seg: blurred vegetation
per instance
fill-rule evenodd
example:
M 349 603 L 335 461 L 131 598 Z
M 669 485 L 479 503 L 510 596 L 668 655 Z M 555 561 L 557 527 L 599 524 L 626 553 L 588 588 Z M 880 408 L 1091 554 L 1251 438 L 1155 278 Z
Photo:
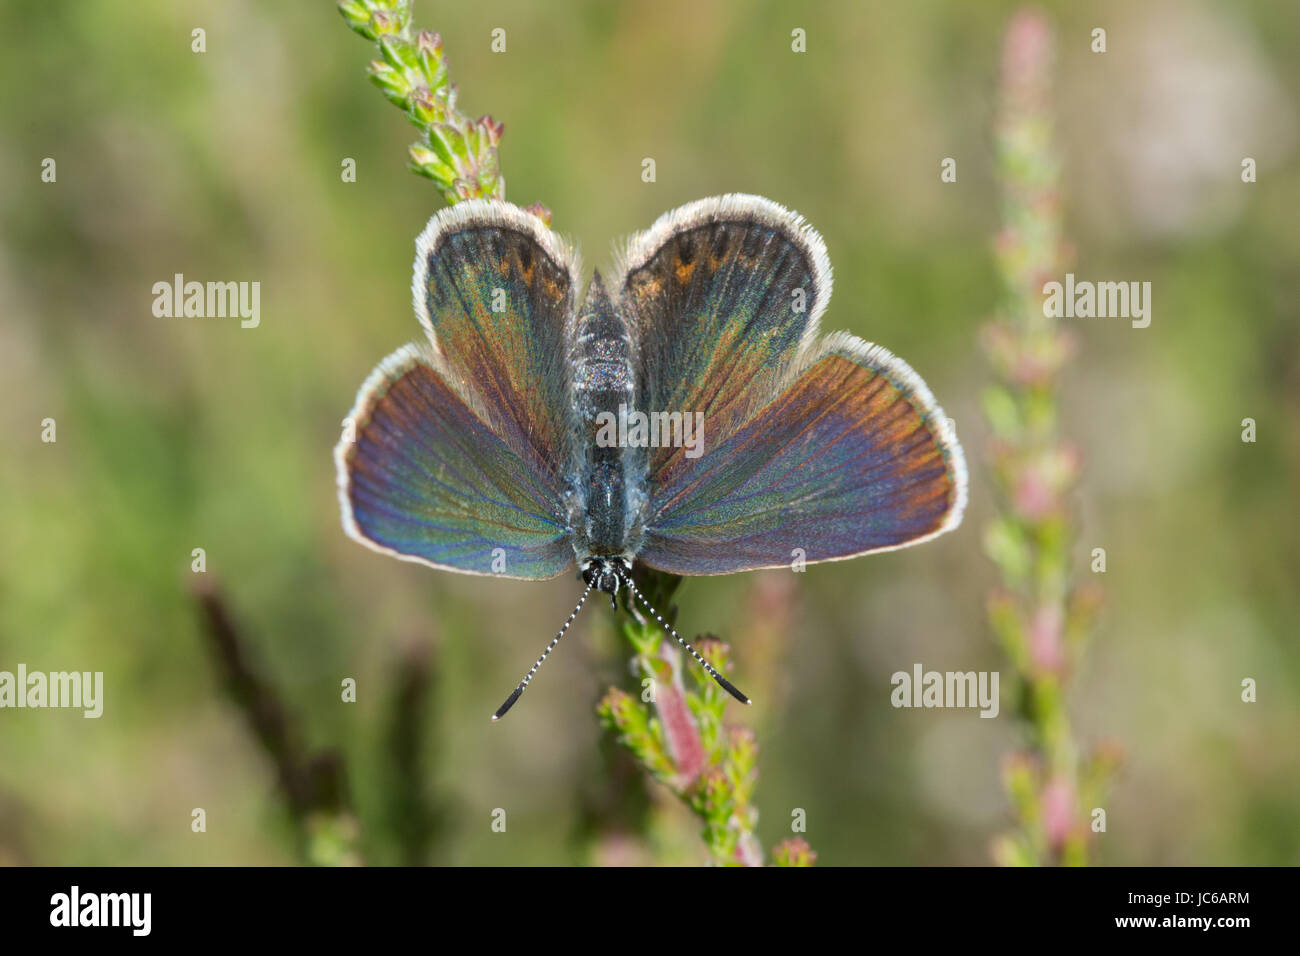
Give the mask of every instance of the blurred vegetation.
M 288 863 L 303 858 L 276 770 L 231 696 L 194 600 L 190 552 L 200 546 L 253 658 L 291 717 L 302 753 L 339 755 L 361 861 L 459 863 L 702 862 L 706 856 L 690 813 L 644 783 L 591 717 L 605 687 L 626 684 L 627 655 L 608 612 L 592 607 L 507 722 L 487 718 L 576 600 L 578 583 L 526 584 L 440 574 L 361 550 L 339 530 L 331 450 L 358 384 L 379 359 L 418 334 L 409 296 L 413 239 L 442 199 L 404 166 L 412 129 L 364 81 L 364 53 L 330 3 L 10 1 L 1 8 L 0 377 L 0 668 L 103 670 L 105 712 L 0 711 L 0 863 Z M 1002 296 L 990 237 L 999 226 L 993 127 L 1001 35 L 1015 4 L 827 2 L 796 11 L 778 2 L 501 3 L 416 5 L 417 22 L 440 31 L 469 115 L 489 112 L 507 128 L 499 150 L 514 202 L 543 202 L 598 266 L 612 243 L 682 201 L 727 191 L 757 191 L 800 211 L 824 234 L 837 271 L 825 324 L 885 344 L 915 366 L 953 417 L 972 461 L 972 507 L 962 530 L 918 549 L 785 573 L 688 580 L 675 596 L 683 632 L 724 634 L 763 749 L 757 836 L 765 847 L 787 838 L 799 809 L 820 863 L 981 863 L 1012 816 L 999 782 L 999 756 L 1016 744 L 1012 721 L 889 706 L 890 675 L 917 662 L 938 670 L 996 669 L 1002 659 L 983 622 L 983 596 L 996 576 L 980 549 L 991 514 L 978 398 L 989 376 L 976 337 Z M 1073 319 L 1082 356 L 1064 374 L 1061 426 L 1083 453 L 1075 565 L 1105 546 L 1107 603 L 1068 705 L 1081 738 L 1122 740 L 1128 756 L 1095 848 L 1099 863 L 1300 863 L 1298 615 L 1300 427 L 1300 164 L 1297 160 L 1300 9 L 1285 3 L 1046 3 L 1061 45 L 1056 86 L 1066 225 L 1079 277 L 1153 282 L 1153 325 Z M 173 277 L 261 282 L 262 323 L 154 317 L 151 287 Z M 422 698 L 402 678 L 423 665 L 432 682 Z M 1258 159 L 1259 182 L 1240 182 L 1241 157 Z M 1108 53 L 1089 52 L 1092 27 L 1108 29 Z M 941 158 L 957 158 L 958 182 L 940 183 Z M 1258 703 L 1240 702 L 1244 677 L 1259 681 Z M 807 30 L 807 53 L 790 52 L 792 28 Z M 641 182 L 642 158 L 656 158 L 657 183 Z M 1259 423 L 1256 444 L 1239 439 L 1244 417 Z M 190 832 L 193 808 L 206 809 L 207 833 Z M 57 160 L 57 183 L 40 181 L 43 158 Z M 45 417 L 57 420 L 57 443 L 40 442 Z M 190 52 L 194 28 L 206 30 L 206 53 Z M 507 52 L 490 51 L 495 27 L 506 29 Z M 341 181 L 344 158 L 356 159 L 357 182 Z
M 1123 749 L 1111 742 L 1095 747 L 1075 739 L 1068 708 L 1071 679 L 1079 671 L 1103 597 L 1090 572 L 1105 573 L 1105 549 L 1096 550 L 1087 566 L 1074 567 L 1071 560 L 1077 528 L 1070 496 L 1079 479 L 1080 452 L 1060 431 L 1059 383 L 1077 353 L 1077 337 L 1043 306 L 1043 287 L 1070 269 L 1062 230 L 1061 168 L 1053 143 L 1056 116 L 1051 98 L 1057 39 L 1044 15 L 1027 9 L 1013 16 L 1004 39 L 997 130 L 999 176 L 1004 217 L 996 244 L 1005 297 L 996 319 L 983 326 L 980 337 L 997 380 L 981 396 L 992 435 L 988 447 L 989 474 L 998 513 L 985 532 L 985 549 L 1001 575 L 986 604 L 991 630 L 1006 655 L 1012 681 L 1008 694 L 1024 727 L 1023 747 L 1003 760 L 1004 783 L 1016 816 L 1017 830 L 1000 835 L 993 844 L 994 858 L 1007 865 L 1087 865 L 1104 826 L 1108 787 Z

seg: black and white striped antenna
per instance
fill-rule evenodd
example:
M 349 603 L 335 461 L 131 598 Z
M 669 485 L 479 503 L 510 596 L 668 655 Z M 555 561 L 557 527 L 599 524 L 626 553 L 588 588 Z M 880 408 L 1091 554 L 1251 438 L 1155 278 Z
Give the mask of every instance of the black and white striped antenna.
M 751 700 L 717 671 L 712 665 L 678 634 L 674 627 L 665 620 L 633 583 L 631 575 L 620 568 L 617 573 L 631 592 L 650 612 L 658 623 L 701 665 L 708 675 L 733 697 L 746 705 L 752 704 Z
M 594 587 L 593 583 L 588 583 L 575 608 L 558 632 L 542 653 L 536 662 L 524 677 L 509 697 L 493 715 L 492 720 L 496 721 L 503 717 L 517 701 L 526 689 L 531 680 L 545 662 L 548 656 L 557 645 L 577 616 Z

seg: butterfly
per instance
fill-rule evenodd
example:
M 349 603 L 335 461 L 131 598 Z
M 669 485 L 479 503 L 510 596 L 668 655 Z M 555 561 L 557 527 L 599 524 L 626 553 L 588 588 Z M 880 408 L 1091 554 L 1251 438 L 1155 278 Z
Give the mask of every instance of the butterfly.
M 711 575 L 844 559 L 924 542 L 959 525 L 967 497 L 966 467 L 953 426 L 917 373 L 887 350 L 840 331 L 823 337 L 817 327 L 831 295 L 831 267 L 823 239 L 800 216 L 763 197 L 731 194 L 682 205 L 627 242 L 608 281 L 597 271 L 582 293 L 578 252 L 530 212 L 500 200 L 468 200 L 435 214 L 417 240 L 412 293 L 424 340 L 388 355 L 363 383 L 335 453 L 342 522 L 348 535 L 375 551 L 449 571 L 542 581 L 578 569 L 586 586 L 572 614 L 493 719 L 513 706 L 595 589 L 614 597 L 625 587 L 722 687 L 743 703 L 750 702 L 667 624 L 632 580 L 637 563 L 676 575 Z

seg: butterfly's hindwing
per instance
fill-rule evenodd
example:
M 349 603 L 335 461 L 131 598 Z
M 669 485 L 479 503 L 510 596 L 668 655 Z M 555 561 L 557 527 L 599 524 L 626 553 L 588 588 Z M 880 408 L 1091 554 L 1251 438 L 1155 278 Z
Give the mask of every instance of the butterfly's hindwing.
M 947 418 L 916 373 L 888 352 L 843 333 L 832 335 L 782 393 L 703 459 L 704 465 L 655 485 L 655 508 L 640 559 L 653 567 L 679 574 L 713 574 L 846 558 L 921 542 L 957 526 L 966 502 L 966 472 L 962 452 Z
M 448 570 L 534 579 L 554 577 L 573 565 L 561 502 L 563 489 L 515 454 L 486 422 L 462 400 L 436 357 L 426 347 L 406 346 L 385 360 L 364 384 L 349 419 L 353 426 L 336 447 L 340 504 L 347 533 L 374 550 Z

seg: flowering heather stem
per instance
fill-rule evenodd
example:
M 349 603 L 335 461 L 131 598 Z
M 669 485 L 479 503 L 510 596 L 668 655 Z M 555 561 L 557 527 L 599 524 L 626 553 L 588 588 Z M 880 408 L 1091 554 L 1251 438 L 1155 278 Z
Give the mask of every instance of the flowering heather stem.
M 505 127 L 488 116 L 471 119 L 457 108 L 457 87 L 451 83 L 440 37 L 437 33 L 425 30 L 413 33 L 409 0 L 339 0 L 338 8 L 351 29 L 377 45 L 378 57 L 371 61 L 368 72 L 373 83 L 420 130 L 423 138 L 410 146 L 411 171 L 433 180 L 449 204 L 476 197 L 505 199 L 505 181 L 500 169 L 498 147 Z
M 662 783 L 698 816 L 712 860 L 719 865 L 759 866 L 764 857 L 755 832 L 758 815 L 752 801 L 757 775 L 757 741 L 751 729 L 724 725 L 723 716 L 730 696 L 691 660 L 685 660 L 667 630 L 624 598 L 628 614 L 621 630 L 636 651 L 634 662 L 644 688 L 640 699 L 612 687 L 597 707 L 602 719 L 649 774 Z M 676 616 L 670 599 L 681 581 L 680 577 L 637 569 L 637 587 L 670 623 Z M 776 865 L 811 866 L 817 857 L 804 841 L 787 841 L 773 850 Z M 725 676 L 729 670 L 729 646 L 708 635 L 691 643 Z
M 1005 40 L 997 136 L 1003 227 L 997 239 L 997 259 L 1004 286 L 1000 315 L 982 330 L 982 340 L 997 380 L 983 395 L 983 407 L 992 430 L 990 458 L 998 512 L 985 534 L 985 549 L 1000 571 L 1001 583 L 988 598 L 989 625 L 1017 674 L 1018 711 L 1026 733 L 1026 747 L 1005 759 L 1004 781 L 1017 818 L 1017 829 L 996 839 L 993 856 L 1002 864 L 1087 864 L 1091 858 L 1093 809 L 1100 806 L 1117 758 L 1112 746 L 1081 757 L 1064 701 L 1071 673 L 1079 661 L 1101 597 L 1097 586 L 1073 584 L 1069 556 L 1077 530 L 1066 500 L 1080 471 L 1080 454 L 1059 432 L 1059 383 L 1062 370 L 1076 350 L 1076 337 L 1043 309 L 1042 284 L 1059 276 L 1066 263 L 1062 228 L 1059 162 L 1052 148 L 1052 117 L 1048 100 L 1054 48 L 1053 34 L 1042 14 L 1026 10 L 1012 18 Z

